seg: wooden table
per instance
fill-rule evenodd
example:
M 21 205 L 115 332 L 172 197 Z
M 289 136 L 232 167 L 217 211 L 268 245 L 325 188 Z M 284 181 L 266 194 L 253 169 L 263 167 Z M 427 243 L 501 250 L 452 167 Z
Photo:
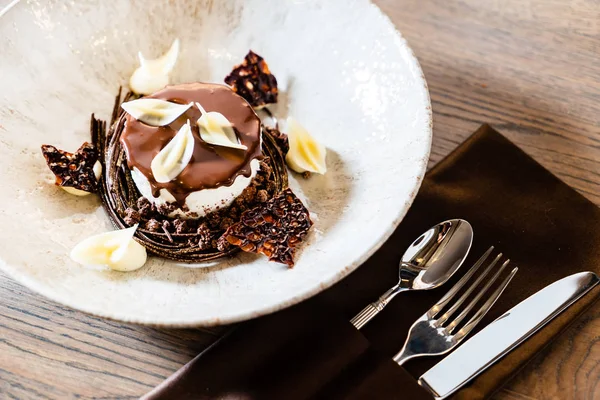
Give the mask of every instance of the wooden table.
M 595 203 L 600 204 L 600 48 L 600 4 L 592 0 L 378 0 L 379 4 L 405 35 L 420 61 L 428 82 L 433 104 L 434 132 L 431 165 L 437 162 L 462 141 L 483 122 L 491 123 L 542 164 Z M 152 388 L 189 360 L 217 337 L 216 331 L 155 329 L 121 324 L 85 315 L 50 302 L 0 275 L 0 397 L 24 399 L 113 398 L 136 398 Z M 495 399 L 600 399 L 600 304 L 597 304 L 519 374 L 509 385 L 496 395 Z

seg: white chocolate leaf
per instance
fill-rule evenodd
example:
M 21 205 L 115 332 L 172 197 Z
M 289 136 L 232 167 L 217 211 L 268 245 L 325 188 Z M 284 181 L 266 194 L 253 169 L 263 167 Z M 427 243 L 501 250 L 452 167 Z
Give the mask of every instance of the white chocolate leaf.
M 175 66 L 179 52 L 179 39 L 175 39 L 169 50 L 164 55 L 152 60 L 147 60 L 140 51 L 138 54 L 140 65 L 131 76 L 129 85 L 132 91 L 136 93 L 145 95 L 153 93 L 169 84 L 169 75 Z
M 160 183 L 165 183 L 169 182 L 179 175 L 183 171 L 190 161 L 192 157 L 195 143 L 189 120 L 186 124 L 182 126 L 176 135 L 171 140 L 154 158 L 151 163 L 151 168 L 154 179 Z
M 63 190 L 70 194 L 77 196 L 86 196 L 92 193 L 72 187 L 64 186 L 60 186 Z M 98 161 L 97 160 L 93 167 L 93 171 L 97 181 L 99 180 L 102 172 L 102 166 L 100 162 Z
M 228 147 L 238 149 L 247 150 L 247 146 L 240 144 L 234 129 L 230 121 L 222 114 L 218 112 L 206 112 L 200 104 L 196 102 L 195 104 L 202 113 L 201 117 L 196 121 L 199 128 L 201 138 L 206 142 L 213 145 Z
M 102 265 L 118 271 L 132 271 L 138 269 L 144 265 L 147 259 L 146 248 L 133 239 L 136 230 L 138 226 L 137 224 L 129 228 L 115 231 L 102 233 L 83 240 L 73 248 L 70 254 L 71 259 L 80 264 L 93 266 Z
M 299 124 L 294 118 L 288 117 L 286 122 L 286 126 L 289 143 L 289 150 L 286 156 L 286 162 L 291 169 L 299 173 L 308 172 L 323 174 L 327 172 L 326 163 L 326 148 L 315 140 L 306 129 Z
M 187 111 L 192 105 L 192 103 L 187 104 L 179 104 L 159 99 L 143 98 L 123 103 L 121 106 L 126 112 L 138 120 L 146 124 L 153 126 L 164 126 L 170 124 Z

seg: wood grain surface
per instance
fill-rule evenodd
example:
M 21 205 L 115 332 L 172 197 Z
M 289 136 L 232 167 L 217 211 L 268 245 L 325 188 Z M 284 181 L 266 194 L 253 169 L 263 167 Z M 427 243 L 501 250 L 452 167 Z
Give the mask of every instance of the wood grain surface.
M 600 205 L 600 8 L 597 0 L 377 0 L 379 4 L 403 33 L 419 58 L 428 82 L 433 104 L 434 132 L 431 165 L 436 163 L 484 122 L 489 122 L 542 164 L 595 203 Z M 0 398 L 25 399 L 134 399 L 147 392 L 217 338 L 219 330 L 168 330 L 134 326 L 98 319 L 60 306 L 24 289 L 4 275 L 0 275 Z M 505 388 L 495 395 L 495 399 L 600 399 L 600 304 L 597 304 L 530 364 Z

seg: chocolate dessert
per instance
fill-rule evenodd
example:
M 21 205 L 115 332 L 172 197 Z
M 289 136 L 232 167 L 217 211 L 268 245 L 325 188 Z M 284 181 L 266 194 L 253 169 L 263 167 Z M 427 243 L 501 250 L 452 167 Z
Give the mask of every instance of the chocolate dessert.
M 90 128 L 93 144 L 85 143 L 74 155 L 45 144 L 42 149 L 49 166 L 56 176 L 56 185 L 69 186 L 72 194 L 98 192 L 115 228 L 131 233 L 120 236 L 125 244 L 134 239 L 152 254 L 181 262 L 201 262 L 225 256 L 239 250 L 263 254 L 271 260 L 293 267 L 296 247 L 305 237 L 312 224 L 308 210 L 289 188 L 285 157 L 290 147 L 289 137 L 277 128 L 264 126 L 254 110 L 277 101 L 277 82 L 262 57 L 250 51 L 242 64 L 236 67 L 225 80 L 228 85 L 198 82 L 167 86 L 143 98 L 130 91 L 123 97 L 120 89 L 116 98 L 109 130 L 104 122 L 92 115 Z M 112 269 L 125 270 L 139 268 L 145 261 L 145 255 L 133 266 L 115 264 L 112 248 L 101 247 Z M 145 71 L 143 65 L 138 68 L 135 82 L 138 87 L 147 88 L 143 78 L 152 79 L 151 71 Z M 86 248 L 103 242 L 85 242 L 80 262 L 85 262 L 95 250 Z M 169 51 L 178 52 L 177 40 Z
M 199 116 L 198 109 L 191 109 L 171 124 L 161 127 L 152 127 L 135 120 L 125 112 L 118 113 L 112 127 L 104 135 L 100 132 L 96 135 L 106 143 L 106 178 L 100 188 L 105 206 L 116 227 L 121 228 L 139 224 L 136 235 L 151 253 L 167 258 L 185 262 L 196 262 L 214 259 L 235 252 L 237 248 L 218 240 L 229 226 L 237 222 L 244 211 L 266 202 L 274 196 L 287 188 L 287 173 L 283 157 L 272 136 L 261 127 L 260 120 L 246 102 L 225 86 L 210 84 L 195 83 L 169 87 L 151 96 L 181 103 L 202 100 L 207 111 L 216 108 L 235 124 L 241 142 L 249 148 L 245 152 L 210 145 L 199 139 L 196 126 L 192 128 L 196 139 L 192 161 L 176 179 L 165 184 L 159 183 L 153 179 L 150 164 L 153 156 L 168 142 L 187 119 L 196 120 Z M 223 187 L 231 187 L 240 177 L 248 179 L 248 183 L 234 197 L 230 190 L 216 202 L 191 203 L 187 200 L 196 193 Z M 161 191 L 169 191 L 174 201 L 161 201 Z M 229 100 L 233 103 L 232 109 L 224 109 Z M 142 175 L 146 180 L 141 182 L 137 174 Z

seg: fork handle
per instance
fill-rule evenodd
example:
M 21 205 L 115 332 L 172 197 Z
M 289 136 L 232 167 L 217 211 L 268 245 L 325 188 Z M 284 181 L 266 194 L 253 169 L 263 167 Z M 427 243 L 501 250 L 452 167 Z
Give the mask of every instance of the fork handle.
M 382 295 L 376 302 L 373 302 L 366 306 L 363 310 L 349 321 L 358 329 L 360 329 L 372 319 L 376 315 L 399 293 L 405 290 L 407 290 L 399 286 L 395 286 Z
M 412 358 L 416 356 L 416 354 L 411 351 L 405 345 L 402 350 L 393 357 L 393 360 L 399 365 L 403 365 L 405 361 Z

